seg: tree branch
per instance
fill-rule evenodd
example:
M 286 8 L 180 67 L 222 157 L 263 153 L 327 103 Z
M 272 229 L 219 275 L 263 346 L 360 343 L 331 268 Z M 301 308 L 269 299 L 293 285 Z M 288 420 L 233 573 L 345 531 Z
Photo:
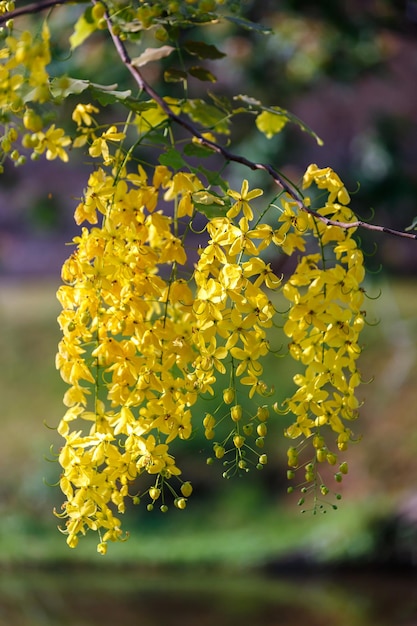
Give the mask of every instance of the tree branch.
M 219 144 L 204 137 L 192 124 L 175 113 L 164 100 L 146 81 L 139 70 L 133 63 L 122 40 L 115 34 L 109 13 L 106 9 L 105 18 L 109 32 L 117 52 L 124 65 L 128 69 L 139 88 L 155 101 L 172 121 L 186 130 L 202 144 L 223 157 L 226 161 L 239 163 L 253 170 L 265 171 L 283 191 L 287 193 L 302 211 L 307 212 L 326 225 L 339 227 L 343 229 L 360 228 L 410 239 L 417 240 L 417 234 L 410 233 L 372 224 L 358 220 L 350 222 L 339 222 L 325 217 L 305 205 L 303 197 L 295 185 L 290 184 L 278 171 L 269 164 L 259 163 L 250 160 L 243 156 L 234 153 Z M 43 10 L 75 0 L 42 0 L 25 6 L 0 16 L 0 25 L 8 20 L 21 15 L 37 13 Z M 91 0 L 94 6 L 98 0 Z M 76 0 L 82 2 L 88 0 Z
M 306 206 L 302 196 L 296 187 L 292 185 L 269 164 L 259 163 L 252 161 L 243 156 L 235 154 L 217 143 L 205 138 L 191 123 L 177 115 L 157 92 L 146 82 L 138 68 L 134 66 L 125 46 L 121 40 L 114 32 L 109 14 L 106 12 L 105 17 L 110 34 L 120 58 L 133 77 L 139 88 L 155 101 L 173 122 L 184 128 L 192 135 L 198 139 L 201 144 L 206 146 L 229 161 L 239 163 L 253 170 L 261 170 L 267 172 L 277 185 L 287 193 L 297 204 L 300 209 L 308 213 L 328 226 L 335 226 L 343 229 L 360 228 L 410 239 L 417 240 L 417 234 L 410 233 L 372 224 L 358 220 L 351 222 L 341 222 L 329 219 Z M 99 0 L 92 0 L 94 5 Z
M 39 2 L 35 2 L 22 7 L 17 8 L 4 14 L 0 15 L 0 25 L 3 24 L 9 20 L 19 16 L 38 13 L 49 8 L 71 2 L 74 3 L 74 0 L 40 0 Z M 89 0 L 76 0 L 76 2 L 86 2 Z

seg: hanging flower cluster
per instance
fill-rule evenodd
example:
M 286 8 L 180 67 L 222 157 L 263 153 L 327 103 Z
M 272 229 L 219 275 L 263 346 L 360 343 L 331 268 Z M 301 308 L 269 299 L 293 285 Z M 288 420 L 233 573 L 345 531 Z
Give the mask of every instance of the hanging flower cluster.
M 304 372 L 293 376 L 297 390 L 286 402 L 287 410 L 296 417 L 294 423 L 285 430 L 290 439 L 301 439 L 299 446 L 291 446 L 288 451 L 289 468 L 296 468 L 300 465 L 299 454 L 308 439 L 312 441 L 315 452 L 312 460 L 304 465 L 305 473 L 304 493 L 312 489 L 326 495 L 329 489 L 319 480 L 317 465 L 323 461 L 335 466 L 338 456 L 328 441 L 328 431 L 335 432 L 338 451 L 345 451 L 353 436 L 350 424 L 358 415 L 358 400 L 354 392 L 362 380 L 357 368 L 357 360 L 361 352 L 359 337 L 365 323 L 363 308 L 364 291 L 361 285 L 364 278 L 363 256 L 354 238 L 354 228 L 345 229 L 325 224 L 312 215 L 304 215 L 303 228 L 308 227 L 319 242 L 319 252 L 307 254 L 300 259 L 296 269 L 283 286 L 283 293 L 291 304 L 283 331 L 290 339 L 289 350 L 292 357 L 304 366 Z M 355 216 L 347 206 L 350 200 L 349 195 L 340 179 L 330 168 L 321 169 L 311 164 L 304 177 L 304 188 L 313 184 L 329 193 L 326 202 L 316 213 L 344 223 L 355 221 Z M 294 211 L 292 231 L 295 237 L 303 237 Z M 347 463 L 342 462 L 335 476 L 339 482 L 347 471 Z M 289 476 L 293 477 L 294 473 L 290 469 Z
M 199 99 L 159 97 L 146 83 L 138 70 L 144 63 L 170 55 L 175 47 L 165 46 L 147 51 L 131 61 L 122 42 L 130 37 L 132 21 L 142 29 L 154 28 L 159 41 L 171 36 L 171 14 L 179 13 L 181 25 L 215 21 L 221 1 L 201 0 L 179 7 L 178 3 L 141 2 L 139 7 L 106 7 L 97 1 L 81 15 L 70 38 L 73 50 L 97 29 L 109 28 L 122 62 L 130 70 L 141 92 L 136 100 L 130 93 L 65 76 L 51 80 L 46 69 L 51 60 L 49 33 L 46 22 L 36 37 L 25 31 L 15 34 L 11 20 L 0 33 L 1 164 L 8 155 L 17 166 L 27 157 L 68 160 L 68 148 L 83 148 L 95 165 L 73 216 L 82 230 L 74 240 L 74 251 L 62 266 L 62 284 L 57 295 L 63 308 L 58 319 L 62 334 L 55 363 L 68 387 L 63 400 L 67 409 L 57 428 L 64 441 L 57 458 L 61 467 L 60 486 L 66 498 L 60 513 L 68 545 L 73 548 L 89 529 L 99 534 L 98 552 L 105 554 L 108 542 L 124 540 L 120 518 L 131 502 L 166 511 L 172 499 L 177 509 L 184 509 L 194 487 L 183 477 L 175 455 L 178 447 L 200 431 L 209 442 L 209 463 L 221 458 L 225 477 L 263 467 L 269 462 L 263 448 L 271 413 L 289 413 L 294 419 L 284 432 L 292 441 L 288 454 L 290 479 L 298 468 L 305 473 L 300 485 L 303 493 L 313 492 L 314 506 L 329 490 L 320 475 L 320 463 L 339 464 L 335 476 L 340 481 L 348 466 L 337 457 L 354 438 L 350 423 L 357 417 L 359 404 L 355 392 L 362 379 L 356 365 L 361 350 L 358 336 L 364 325 L 363 256 L 354 238 L 354 229 L 325 223 L 328 219 L 346 224 L 355 220 L 344 184 L 332 170 L 311 165 L 304 176 L 304 188 L 314 185 L 326 198 L 325 205 L 310 211 L 313 203 L 271 169 L 234 155 L 217 143 L 215 134 L 228 134 L 231 116 L 243 110 L 255 115 L 257 128 L 271 138 L 291 119 L 284 110 L 267 108 L 252 98 L 240 95 L 241 106 L 236 111 L 230 103 L 211 94 L 212 104 Z M 289 193 L 280 193 L 272 202 L 264 201 L 262 189 L 250 189 L 246 178 L 236 191 L 216 172 L 189 165 L 193 158 L 214 154 L 268 172 Z M 49 120 L 49 105 L 88 91 L 96 101 L 115 102 L 129 110 L 126 121 L 104 126 L 96 122 L 97 106 L 78 101 L 71 116 L 76 128 L 71 137 Z M 272 359 L 271 338 L 283 326 L 285 352 L 301 366 L 294 378 L 295 392 L 282 405 L 264 380 L 265 358 Z M 187 40 L 184 50 L 193 57 L 213 59 L 225 56 L 212 45 Z M 277 253 L 296 257 L 296 267 L 291 276 L 277 276 L 272 266 Z M 171 125 L 174 120 L 193 136 L 179 152 Z M 204 80 L 216 80 L 208 69 L 192 66 L 188 74 Z M 186 71 L 171 68 L 166 75 L 170 81 L 186 81 Z M 289 303 L 283 324 L 276 294 L 280 291 Z M 197 400 L 211 398 L 217 405 L 214 411 L 203 411 Z M 205 219 L 199 242 L 193 225 L 198 214 Z M 158 147 L 158 165 L 150 165 L 143 155 L 151 145 L 151 164 Z M 0 15 L 13 9 L 13 2 L 0 0 Z
M 67 440 L 58 458 L 63 470 L 60 485 L 67 498 L 62 515 L 66 520 L 67 543 L 75 547 L 79 534 L 91 529 L 100 531 L 99 551 L 104 551 L 108 540 L 119 540 L 123 534 L 114 511 L 124 513 L 126 497 L 138 503 L 140 496 L 131 487 L 138 476 L 147 472 L 156 480 L 143 490 L 150 498 L 149 509 L 161 498 L 161 510 L 166 510 L 164 486 L 173 493 L 176 507 L 183 509 L 192 490 L 190 482 L 183 482 L 169 446 L 174 439 L 187 440 L 198 425 L 193 426 L 191 408 L 201 394 L 212 393 L 217 374 L 230 373 L 223 397 L 232 426 L 229 436 L 240 468 L 247 467 L 244 457 L 245 437 L 252 434 L 253 424 L 242 427 L 243 409 L 237 398 L 235 378 L 248 387 L 248 397 L 266 392 L 260 360 L 269 350 L 266 334 L 276 310 L 262 288 L 276 289 L 281 282 L 259 255 L 271 238 L 269 227 L 249 228 L 253 215 L 249 202 L 262 194 L 261 190 L 249 191 L 245 180 L 240 193 L 231 190 L 228 214 L 210 220 L 206 228 L 211 238 L 202 250 L 193 274 L 195 289 L 179 274 L 187 275 L 187 258 L 182 239 L 176 233 L 180 218 L 194 219 L 194 200 L 210 195 L 194 173 L 172 172 L 165 166 L 156 166 L 151 182 L 140 166 L 136 173 L 128 173 L 120 166 L 116 177 L 99 167 L 90 176 L 85 194 L 75 211 L 76 223 L 90 222 L 73 242 L 78 246 L 62 268 L 64 284 L 57 293 L 63 308 L 58 320 L 63 333 L 56 364 L 69 387 L 63 402 L 69 407 L 57 430 Z M 259 425 L 256 434 L 266 435 L 267 408 L 260 404 L 256 415 Z M 202 420 L 207 439 L 214 439 L 216 419 L 207 413 Z M 166 216 L 157 206 L 175 200 L 175 218 Z M 224 445 L 216 442 L 213 449 L 218 459 L 226 453 Z M 97 155 L 114 165 L 114 160 L 108 158 L 107 147 Z M 266 455 L 256 457 L 260 466 L 267 462 Z M 113 143 L 123 139 L 123 134 L 111 135 Z M 91 147 L 107 138 L 95 138 Z M 177 479 L 178 491 L 169 480 Z M 217 198 L 220 207 L 225 202 Z
M 312 239 L 318 239 L 321 252 L 302 256 L 293 275 L 284 283 L 283 292 L 291 304 L 283 331 L 290 339 L 289 354 L 305 366 L 305 373 L 294 377 L 298 389 L 286 404 L 297 420 L 286 432 L 289 437 L 312 441 L 317 452 L 314 462 L 309 464 L 307 480 L 315 480 L 315 461 L 337 462 L 324 439 L 326 426 L 337 433 L 338 448 L 345 449 L 352 434 L 345 422 L 356 418 L 358 404 L 354 392 L 361 379 L 354 364 L 359 353 L 358 334 L 363 325 L 362 258 L 350 231 L 327 226 L 283 199 L 276 228 L 262 221 L 270 207 L 255 215 L 252 202 L 263 194 L 260 189 L 250 190 L 245 179 L 240 191 L 229 190 L 225 196 L 214 195 L 193 172 L 174 172 L 162 164 L 155 168 L 151 180 L 140 165 L 135 173 L 126 172 L 126 159 L 117 148 L 112 152 L 123 162 L 118 167 L 108 151 L 124 139 L 124 134 L 114 132 L 91 137 L 90 154 L 113 166 L 110 174 L 104 165 L 91 173 L 85 194 L 75 211 L 76 223 L 90 222 L 74 240 L 77 249 L 64 264 L 58 297 L 64 309 L 58 318 L 63 334 L 56 363 L 69 387 L 63 402 L 69 407 L 58 428 L 65 441 L 58 459 L 63 469 L 60 483 L 67 500 L 62 511 L 69 546 L 77 545 L 79 535 L 90 529 L 100 532 L 99 552 L 106 552 L 107 542 L 123 538 L 118 514 L 125 512 L 127 498 L 136 503 L 147 494 L 150 510 L 158 500 L 162 511 L 167 511 L 166 494 L 172 492 L 175 505 L 183 510 L 192 491 L 191 483 L 184 482 L 170 447 L 172 440 L 186 440 L 202 426 L 217 459 L 227 459 L 225 475 L 267 463 L 267 456 L 254 450 L 263 446 L 270 410 L 266 399 L 272 392 L 262 380 L 263 358 L 270 353 L 268 335 L 277 314 L 270 296 L 281 288 L 281 281 L 261 255 L 271 247 L 287 253 L 305 249 Z M 346 220 L 353 219 L 344 185 L 330 169 L 320 170 L 311 165 L 305 176 L 305 187 L 313 183 L 329 191 L 328 202 L 318 213 Z M 186 232 L 192 229 L 196 202 L 215 201 L 222 213 L 206 221 L 206 237 L 193 271 L 189 269 L 184 241 Z M 217 415 L 193 416 L 192 409 L 200 395 L 213 395 L 215 383 L 224 384 Z M 230 424 L 225 440 L 215 440 L 218 422 Z M 254 413 L 247 414 L 247 398 L 263 397 Z M 289 454 L 290 467 L 298 466 L 298 449 L 292 445 Z M 88 113 L 78 110 L 79 124 L 93 125 Z M 164 214 L 162 207 L 174 200 L 174 215 Z M 146 473 L 152 478 L 141 487 L 136 479 Z

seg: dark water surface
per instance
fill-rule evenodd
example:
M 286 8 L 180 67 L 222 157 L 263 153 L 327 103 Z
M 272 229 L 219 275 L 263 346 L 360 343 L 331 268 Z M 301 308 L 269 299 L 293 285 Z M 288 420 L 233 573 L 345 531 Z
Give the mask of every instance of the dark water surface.
M 169 575 L 118 568 L 93 568 L 43 570 L 7 569 L 0 570 L 0 626 L 182 626 L 417 626 L 417 577 L 413 575 L 366 575 L 360 572 L 344 576 L 327 574 L 293 578 L 204 573 L 177 570 Z

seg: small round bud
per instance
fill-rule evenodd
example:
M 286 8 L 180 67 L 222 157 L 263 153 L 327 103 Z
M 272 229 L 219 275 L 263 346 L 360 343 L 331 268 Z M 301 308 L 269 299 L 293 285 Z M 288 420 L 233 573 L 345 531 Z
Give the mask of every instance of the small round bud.
M 166 513 L 168 510 L 168 506 L 165 504 L 164 504 L 160 506 L 160 510 L 162 513 Z
M 230 410 L 232 420 L 235 422 L 237 422 L 241 420 L 242 416 L 242 406 L 240 405 L 234 405 Z
M 240 449 L 241 448 L 242 448 L 245 442 L 245 438 L 243 436 L 239 435 L 235 435 L 233 438 L 233 442 L 236 448 Z
M 267 459 L 267 455 L 265 454 L 263 454 L 259 456 L 259 463 L 263 465 L 266 465 L 268 461 Z
M 182 484 L 180 489 L 182 494 L 184 497 L 188 497 L 192 494 L 193 488 L 190 482 L 187 481 Z
M 255 441 L 255 445 L 259 448 L 263 448 L 264 446 L 264 438 L 262 437 L 258 437 Z
M 220 459 L 224 457 L 225 451 L 224 447 L 219 445 L 215 445 L 214 448 L 214 453 L 217 459 Z
M 152 511 L 154 509 L 154 505 L 151 503 L 150 502 L 147 506 L 147 510 L 150 511 Z
M 331 465 L 335 465 L 337 461 L 337 456 L 333 453 L 329 452 L 326 454 L 326 458 L 327 462 Z
M 265 437 L 267 433 L 267 427 L 265 423 L 259 423 L 257 427 L 257 434 L 261 437 Z
M 348 472 L 348 466 L 347 462 L 342 462 L 339 467 L 339 471 L 343 474 L 347 474 Z
M 257 412 L 257 417 L 261 422 L 265 422 L 268 419 L 269 415 L 269 411 L 268 407 L 264 406 L 260 406 L 262 407 L 258 407 Z
M 223 390 L 223 399 L 225 403 L 226 404 L 230 404 L 234 401 L 235 397 L 235 392 L 234 388 L 230 387 L 228 388 Z
M 159 498 L 162 490 L 156 487 L 151 487 L 149 490 L 149 496 L 150 496 L 152 500 L 156 500 Z
M 214 416 L 207 412 L 203 420 L 203 425 L 207 430 L 213 429 L 216 423 Z

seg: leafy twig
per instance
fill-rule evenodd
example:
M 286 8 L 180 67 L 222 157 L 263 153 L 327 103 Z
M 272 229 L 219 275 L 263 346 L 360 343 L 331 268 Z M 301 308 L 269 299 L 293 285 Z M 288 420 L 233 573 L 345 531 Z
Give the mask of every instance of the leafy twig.
M 159 94 L 146 82 L 138 68 L 134 66 L 125 46 L 121 40 L 114 32 L 109 14 L 106 12 L 105 17 L 109 31 L 117 51 L 122 61 L 133 77 L 139 88 L 155 101 L 172 121 L 181 126 L 198 139 L 201 144 L 224 157 L 227 161 L 239 163 L 253 170 L 261 170 L 267 172 L 278 186 L 282 189 L 296 202 L 300 209 L 308 213 L 327 225 L 339 227 L 343 229 L 358 228 L 363 228 L 396 236 L 417 240 L 417 235 L 357 220 L 352 222 L 339 222 L 325 217 L 306 206 L 302 196 L 296 187 L 292 185 L 269 164 L 259 163 L 252 161 L 243 156 L 235 154 L 217 143 L 206 138 L 189 122 L 176 114 Z M 91 0 L 94 4 L 99 0 Z
M 39 2 L 35 2 L 31 4 L 17 8 L 4 14 L 0 15 L 0 24 L 4 24 L 9 20 L 19 16 L 38 13 L 49 8 L 71 2 L 74 3 L 74 0 L 40 0 Z M 78 2 L 87 2 L 87 0 L 75 0 Z
M 270 164 L 258 163 L 250 160 L 243 156 L 234 153 L 219 144 L 204 137 L 192 124 L 175 113 L 164 100 L 143 77 L 139 69 L 133 64 L 125 46 L 119 36 L 115 34 L 109 13 L 106 9 L 105 18 L 109 32 L 117 52 L 120 58 L 133 77 L 139 88 L 155 101 L 171 120 L 186 130 L 202 144 L 223 157 L 226 161 L 239 163 L 253 170 L 262 170 L 269 174 L 276 184 L 282 189 L 296 202 L 300 209 L 308 213 L 327 225 L 339 227 L 343 229 L 360 228 L 410 239 L 417 240 L 417 234 L 397 230 L 382 226 L 372 224 L 359 220 L 345 223 L 326 218 L 305 205 L 303 197 L 295 186 L 291 184 L 274 168 Z M 0 25 L 8 20 L 23 15 L 37 13 L 52 7 L 67 3 L 71 0 L 42 0 L 19 8 L 0 16 Z M 94 5 L 99 0 L 91 0 Z

